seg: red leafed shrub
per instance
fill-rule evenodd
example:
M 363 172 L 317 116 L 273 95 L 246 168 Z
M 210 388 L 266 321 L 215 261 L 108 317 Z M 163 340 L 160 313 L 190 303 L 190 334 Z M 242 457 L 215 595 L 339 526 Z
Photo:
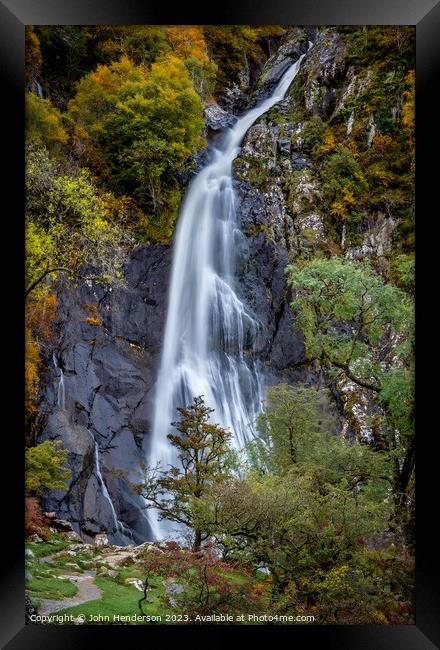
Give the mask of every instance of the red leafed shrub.
M 29 536 L 36 533 L 45 541 L 48 537 L 48 533 L 44 518 L 42 514 L 38 499 L 35 497 L 25 497 L 25 535 Z
M 142 612 L 142 602 L 148 602 L 148 589 L 154 589 L 158 578 L 167 584 L 163 601 L 168 606 L 172 603 L 176 613 L 186 614 L 191 611 L 193 620 L 195 615 L 204 616 L 218 614 L 256 612 L 263 611 L 266 593 L 264 588 L 257 588 L 258 582 L 252 576 L 248 575 L 218 558 L 213 548 L 205 548 L 198 552 L 182 548 L 174 542 L 165 544 L 147 546 L 143 554 L 142 563 L 146 577 L 146 598 L 141 599 L 139 605 Z

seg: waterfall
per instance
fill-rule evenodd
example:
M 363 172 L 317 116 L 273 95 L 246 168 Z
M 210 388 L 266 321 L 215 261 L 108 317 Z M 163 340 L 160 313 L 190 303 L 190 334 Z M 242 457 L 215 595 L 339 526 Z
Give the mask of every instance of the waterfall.
M 102 475 L 100 467 L 99 448 L 98 444 L 94 439 L 94 455 L 96 476 L 104 497 L 109 504 L 113 519 L 114 525 L 114 530 L 118 532 L 125 537 L 129 537 L 132 542 L 133 540 L 133 536 L 130 530 L 118 519 L 114 505 L 105 482 Z
M 57 407 L 61 409 L 61 410 L 65 410 L 65 393 L 64 374 L 62 369 L 58 365 L 55 353 L 53 353 L 53 360 L 54 366 L 59 372 L 59 379 L 57 391 Z
M 262 408 L 264 378 L 255 353 L 255 344 L 262 327 L 237 293 L 234 272 L 236 244 L 243 238 L 238 226 L 232 178 L 232 163 L 240 151 L 240 145 L 247 131 L 257 119 L 283 98 L 299 69 L 304 53 L 284 74 L 270 97 L 255 108 L 248 111 L 226 133 L 222 143 L 212 151 L 212 159 L 191 182 L 184 200 L 176 229 L 165 332 L 160 366 L 157 380 L 149 457 L 149 465 L 153 467 L 159 462 L 163 468 L 176 462 L 174 450 L 167 439 L 171 422 L 178 418 L 176 407 L 189 405 L 195 396 L 203 395 L 207 405 L 215 410 L 212 420 L 233 433 L 232 443 L 238 450 L 255 435 L 255 421 Z M 165 523 L 158 520 L 157 511 L 150 509 L 149 522 L 155 537 L 159 538 L 165 531 Z

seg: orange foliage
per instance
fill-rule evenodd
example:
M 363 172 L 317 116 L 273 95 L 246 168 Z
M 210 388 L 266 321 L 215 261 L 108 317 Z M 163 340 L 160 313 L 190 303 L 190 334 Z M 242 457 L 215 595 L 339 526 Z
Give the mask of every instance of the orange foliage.
M 36 411 L 35 401 L 37 396 L 39 375 L 39 371 L 41 364 L 40 350 L 38 344 L 34 339 L 30 329 L 26 327 L 25 340 L 25 412 L 30 415 Z
M 52 339 L 54 334 L 53 328 L 57 305 L 56 295 L 48 293 L 40 297 L 38 301 L 27 305 L 26 314 L 26 324 L 38 338 L 48 344 Z
M 85 318 L 84 320 L 87 324 L 95 326 L 102 326 L 102 321 L 99 315 L 97 306 L 92 304 L 83 304 L 83 308 L 90 312 L 90 315 Z
M 27 302 L 26 307 L 25 320 L 26 324 L 25 335 L 25 411 L 27 415 L 33 415 L 36 411 L 36 403 L 39 381 L 39 375 L 42 362 L 40 352 L 40 343 L 47 344 L 52 341 L 54 334 L 54 322 L 57 306 L 57 301 L 55 295 L 50 293 L 42 294 L 37 300 Z
M 198 60 L 202 63 L 206 63 L 209 61 L 206 49 L 206 45 L 203 30 L 200 26 L 190 26 L 183 25 L 179 26 L 170 26 L 165 29 L 166 35 L 174 50 L 176 55 L 184 59 L 190 58 L 194 58 Z
M 35 497 L 25 497 L 25 535 L 29 536 L 33 534 L 38 534 L 45 541 L 48 537 L 48 533 L 44 518 L 41 511 L 39 500 Z

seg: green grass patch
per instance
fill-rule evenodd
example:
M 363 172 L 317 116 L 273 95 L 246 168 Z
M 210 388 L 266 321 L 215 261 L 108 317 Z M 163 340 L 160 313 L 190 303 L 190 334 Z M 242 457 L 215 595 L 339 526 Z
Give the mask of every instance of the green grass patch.
M 30 593 L 31 597 L 48 598 L 46 599 L 60 600 L 72 597 L 76 595 L 78 591 L 77 587 L 71 581 L 49 576 L 34 576 L 26 585 Z
M 36 557 L 45 557 L 66 549 L 73 543 L 68 540 L 60 540 L 55 540 L 55 543 L 45 542 L 37 543 L 27 542 L 25 547 L 31 549 Z
M 117 614 L 127 616 L 136 614 L 140 615 L 140 611 L 138 606 L 138 602 L 143 594 L 132 585 L 123 585 L 108 577 L 102 576 L 97 576 L 94 583 L 102 590 L 102 595 L 100 599 L 90 601 L 80 605 L 62 610 L 56 614 L 70 614 L 74 616 L 81 614 L 85 616 L 85 624 L 98 624 L 88 620 L 90 616 L 109 616 L 112 624 L 113 615 Z M 148 600 L 143 602 L 143 611 L 145 615 L 160 615 L 164 616 L 164 606 L 158 599 L 164 592 L 164 588 L 162 583 L 159 579 L 151 583 L 157 587 L 148 593 Z M 108 624 L 107 621 L 102 624 Z

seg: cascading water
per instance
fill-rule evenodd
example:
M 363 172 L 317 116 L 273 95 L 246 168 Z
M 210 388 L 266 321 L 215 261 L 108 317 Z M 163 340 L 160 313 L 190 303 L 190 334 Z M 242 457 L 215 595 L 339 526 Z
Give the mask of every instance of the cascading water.
M 166 326 L 160 368 L 157 380 L 149 461 L 149 465 L 153 467 L 159 462 L 163 468 L 175 463 L 174 450 L 167 439 L 171 421 L 177 417 L 176 407 L 189 405 L 195 396 L 203 395 L 207 405 L 215 409 L 213 420 L 233 432 L 233 444 L 239 450 L 255 433 L 255 421 L 262 408 L 263 390 L 263 375 L 254 354 L 256 339 L 261 326 L 237 294 L 234 279 L 234 250 L 241 233 L 238 227 L 232 179 L 232 163 L 238 154 L 243 137 L 256 120 L 282 99 L 297 73 L 305 53 L 284 74 L 271 96 L 255 108 L 245 113 L 227 133 L 220 147 L 214 150 L 212 160 L 192 181 L 183 204 L 176 231 Z M 158 520 L 158 513 L 152 509 L 149 513 L 149 522 L 154 536 L 159 539 L 166 530 L 163 522 Z
M 61 409 L 61 410 L 65 410 L 65 393 L 64 374 L 62 369 L 58 365 L 55 353 L 53 353 L 53 359 L 54 367 L 60 372 L 57 391 L 57 407 Z
M 130 530 L 118 519 L 115 508 L 102 475 L 100 467 L 100 460 L 98 443 L 94 440 L 94 455 L 96 476 L 103 495 L 109 505 L 112 515 L 114 528 L 112 532 L 114 533 L 118 533 L 124 538 L 129 538 L 132 543 L 133 541 L 133 536 Z

